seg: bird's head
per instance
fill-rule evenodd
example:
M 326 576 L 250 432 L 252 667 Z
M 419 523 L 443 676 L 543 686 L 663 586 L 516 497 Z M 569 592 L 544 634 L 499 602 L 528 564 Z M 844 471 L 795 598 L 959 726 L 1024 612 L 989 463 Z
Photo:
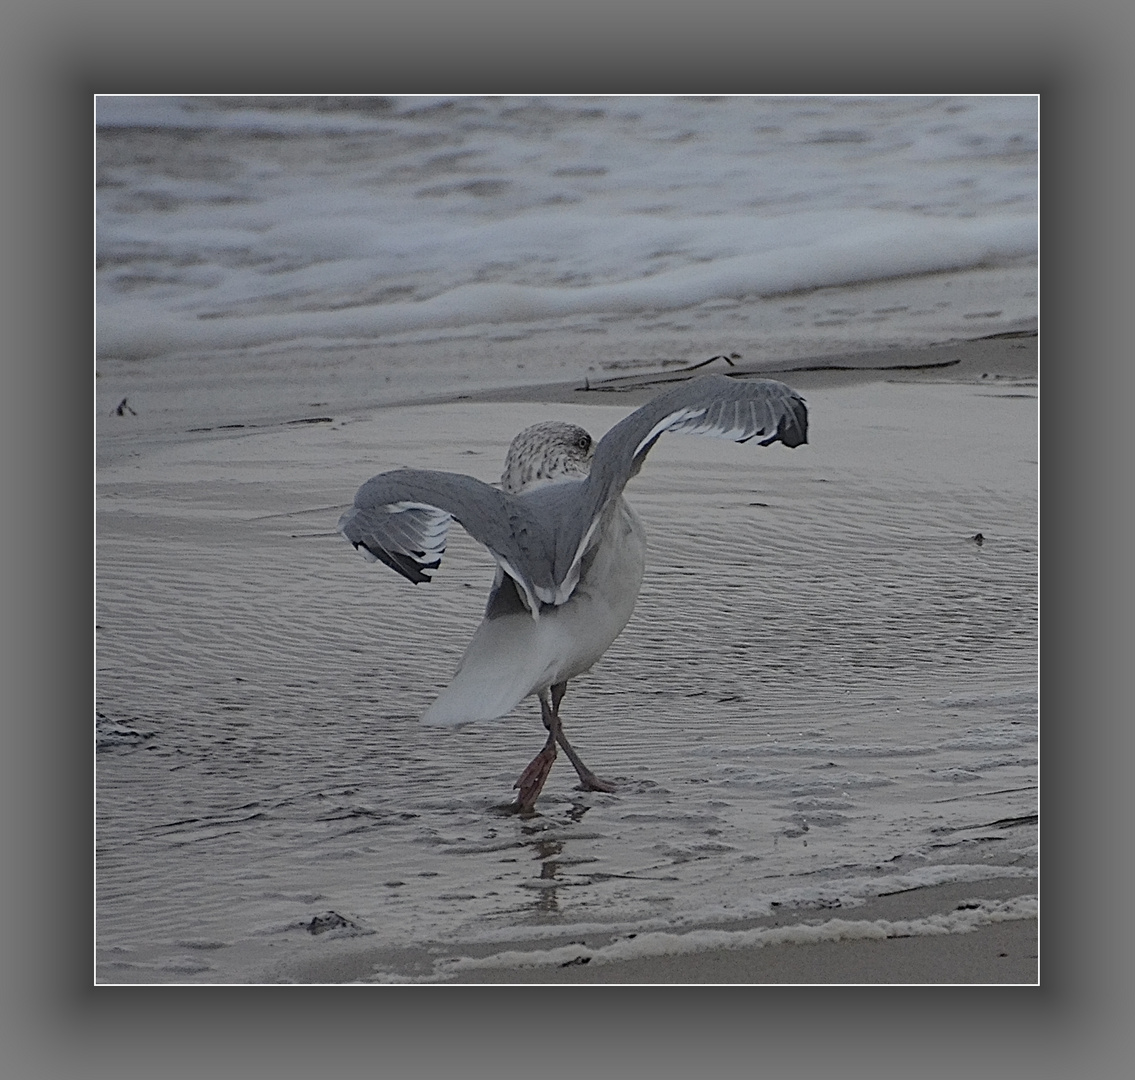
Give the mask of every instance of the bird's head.
M 557 421 L 546 421 L 527 428 L 516 436 L 509 447 L 501 480 L 502 489 L 512 495 L 539 484 L 586 477 L 589 471 L 594 448 L 594 441 L 588 432 L 579 426 Z

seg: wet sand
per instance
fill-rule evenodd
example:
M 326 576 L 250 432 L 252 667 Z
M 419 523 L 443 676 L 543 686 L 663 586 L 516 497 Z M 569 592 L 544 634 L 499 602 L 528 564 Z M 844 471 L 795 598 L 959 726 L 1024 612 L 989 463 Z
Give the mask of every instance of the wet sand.
M 674 984 L 909 985 L 1009 984 L 1030 986 L 1038 980 L 1038 929 L 1036 919 L 995 924 L 963 935 L 889 937 L 885 939 L 774 946 L 706 949 L 680 956 L 623 961 L 594 967 L 577 965 L 536 972 L 523 968 L 490 970 L 454 982 L 521 984 L 613 984 L 636 985 Z
M 709 372 L 779 379 L 801 390 L 853 385 L 873 381 L 917 383 L 966 383 L 1008 387 L 1017 384 L 1035 386 L 1038 374 L 1037 335 L 1029 330 L 992 337 L 911 348 L 890 348 L 799 358 L 779 363 L 751 364 L 721 356 L 711 362 L 663 367 L 624 375 L 605 373 L 603 377 L 505 390 L 497 389 L 460 395 L 462 400 L 583 402 L 610 399 L 640 404 L 673 382 Z
M 245 356 L 236 371 L 230 357 L 163 358 L 151 361 L 100 360 L 96 383 L 99 463 L 112 453 L 120 438 L 159 437 L 230 430 L 247 432 L 273 424 L 329 422 L 332 417 L 403 404 L 439 404 L 462 401 L 637 405 L 659 392 L 673 379 L 689 377 L 684 360 L 605 361 L 597 350 L 582 354 L 574 366 L 581 374 L 565 382 L 526 381 L 514 364 L 510 375 L 496 356 L 523 356 L 530 342 L 493 346 L 493 362 L 476 363 L 450 343 L 355 350 L 337 359 L 329 373 L 326 358 L 301 353 L 271 362 Z M 780 379 L 802 390 L 854 385 L 874 381 L 1003 385 L 1036 382 L 1038 357 L 1035 331 L 925 346 L 812 356 L 768 363 L 716 360 L 693 373 L 730 372 Z M 439 392 L 437 371 L 450 364 L 461 373 L 450 388 Z M 565 340 L 538 343 L 568 355 L 575 337 L 564 333 Z M 123 399 L 134 413 L 114 414 Z M 375 370 L 391 372 L 377 380 Z
M 1038 919 L 1014 918 L 985 924 L 965 932 L 927 932 L 933 918 L 973 902 L 973 897 L 1018 896 L 1023 885 L 1018 878 L 974 885 L 929 887 L 884 897 L 830 919 L 810 919 L 805 925 L 843 937 L 812 942 L 777 943 L 773 937 L 768 944 L 701 948 L 675 954 L 600 962 L 584 961 L 588 952 L 554 966 L 483 968 L 452 980 L 459 983 L 751 984 L 1034 984 L 1038 978 Z M 768 927 L 787 926 L 786 920 L 768 920 Z
M 315 371 L 294 376 L 304 391 L 293 394 L 239 394 L 210 414 L 209 400 L 186 403 L 175 378 L 165 382 L 156 365 L 149 377 L 145 413 L 119 417 L 100 407 L 100 538 L 134 545 L 138 529 L 154 531 L 167 516 L 175 543 L 193 544 L 183 530 L 199 511 L 169 510 L 179 497 L 207 509 L 209 542 L 234 551 L 246 544 L 252 523 L 284 504 L 292 513 L 265 533 L 267 554 L 302 542 L 306 524 L 325 526 L 327 496 L 350 498 L 350 484 L 373 472 L 407 463 L 373 456 L 374 422 L 395 430 L 428 422 L 429 427 L 392 440 L 402 454 L 412 444 L 422 467 L 452 468 L 452 446 L 429 447 L 446 428 L 447 401 L 476 401 L 488 407 L 518 402 L 630 407 L 658 392 L 665 381 L 684 374 L 672 368 L 612 377 L 605 385 L 573 383 L 450 395 L 409 416 L 370 400 L 311 412 L 321 389 Z M 455 973 L 451 981 L 487 983 L 1035 983 L 1038 977 L 1037 918 L 1027 913 L 941 929 L 960 904 L 1022 895 L 1034 884 L 1018 877 L 910 890 L 838 912 L 796 912 L 790 920 L 768 919 L 750 929 L 773 932 L 786 926 L 826 928 L 832 940 L 781 943 L 773 933 L 757 942 L 701 946 L 629 958 L 602 954 L 603 943 L 589 943 L 571 960 L 532 966 L 503 963 Z M 841 395 L 880 382 L 930 388 L 945 383 L 976 385 L 998 397 L 1035 397 L 1037 381 L 1036 337 L 1024 336 L 802 361 L 758 372 L 809 390 Z M 346 982 L 369 979 L 382 955 L 362 941 L 337 943 L 322 959 L 260 968 L 263 981 Z M 314 447 L 293 443 L 291 431 L 327 430 L 312 459 L 299 459 Z M 100 557 L 100 587 L 130 587 L 129 578 L 117 579 L 104 550 Z M 156 514 L 152 498 L 170 500 L 163 491 L 169 483 L 191 485 Z M 289 590 L 287 558 L 274 561 L 275 589 Z M 259 505 L 248 504 L 248 480 L 258 478 Z M 243 435 L 269 435 L 253 452 Z M 543 418 L 539 408 L 524 410 L 524 423 Z M 202 640 L 203 655 L 224 644 Z M 119 391 L 106 385 L 99 397 L 114 398 Z M 113 888 L 113 874 L 103 867 L 102 880 Z M 728 370 L 722 360 L 704 370 Z M 139 666 L 134 681 L 146 681 Z M 430 626 L 419 631 L 429 641 Z
M 423 980 L 433 984 L 555 985 L 560 984 L 632 985 L 733 984 L 853 985 L 919 984 L 934 985 L 1037 985 L 1039 978 L 1039 930 L 1037 917 L 1020 917 L 1019 904 L 996 902 L 1019 900 L 1024 883 L 1016 877 L 971 884 L 954 884 L 913 889 L 879 897 L 855 909 L 823 915 L 809 912 L 757 920 L 722 931 L 729 944 L 704 944 L 713 930 L 662 936 L 650 946 L 655 954 L 617 958 L 608 938 L 586 937 L 560 943 L 543 940 L 512 945 L 507 952 L 494 954 L 487 948 L 456 961 L 457 970 L 446 977 L 444 960 L 422 950 L 414 959 L 422 971 L 437 969 Z M 399 962 L 391 951 L 340 941 L 322 959 L 282 965 L 275 978 L 294 983 L 337 984 L 374 981 L 375 974 Z M 974 909 L 980 895 L 994 913 L 962 931 L 950 926 L 951 916 Z

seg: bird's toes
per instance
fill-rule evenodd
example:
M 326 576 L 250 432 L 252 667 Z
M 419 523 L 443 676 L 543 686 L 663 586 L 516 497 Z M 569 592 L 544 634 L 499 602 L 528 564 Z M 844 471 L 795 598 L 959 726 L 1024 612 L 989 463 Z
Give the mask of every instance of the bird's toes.
M 581 786 L 584 791 L 597 791 L 607 793 L 616 793 L 618 789 L 616 785 L 610 782 L 593 775 L 586 777 L 581 777 Z

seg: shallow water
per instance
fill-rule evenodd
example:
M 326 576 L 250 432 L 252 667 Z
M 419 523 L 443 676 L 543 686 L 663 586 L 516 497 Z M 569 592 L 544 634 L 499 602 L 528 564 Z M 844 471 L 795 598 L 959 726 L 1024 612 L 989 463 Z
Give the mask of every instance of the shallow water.
M 97 978 L 109 981 L 275 981 L 357 942 L 384 952 L 371 978 L 431 977 L 435 960 L 514 942 L 740 923 L 774 910 L 852 908 L 865 897 L 918 885 L 1020 875 L 1022 895 L 1035 889 L 1037 788 L 1035 399 L 967 386 L 875 385 L 809 392 L 813 441 L 796 452 L 687 437 L 663 439 L 627 493 L 649 531 L 648 569 L 635 619 L 592 673 L 573 682 L 563 707 L 566 729 L 591 767 L 620 784 L 617 795 L 576 792 L 574 771 L 559 761 L 531 818 L 503 812 L 513 781 L 544 739 L 534 700 L 504 719 L 453 732 L 419 727 L 416 718 L 449 675 L 478 619 L 492 573 L 490 557 L 457 532 L 434 583 L 418 588 L 359 557 L 330 530 L 360 481 L 405 461 L 496 478 L 510 435 L 529 422 L 555 415 L 603 432 L 627 407 L 459 404 L 341 414 L 328 424 L 202 435 L 116 454 L 100 469 L 98 550 Z

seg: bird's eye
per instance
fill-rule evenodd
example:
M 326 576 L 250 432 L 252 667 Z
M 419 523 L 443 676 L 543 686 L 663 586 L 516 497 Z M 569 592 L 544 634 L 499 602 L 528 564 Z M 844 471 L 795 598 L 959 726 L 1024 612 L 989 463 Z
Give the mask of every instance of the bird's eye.
M 588 449 L 591 441 L 590 437 L 586 435 L 582 435 L 576 440 L 576 444 L 579 449 L 584 450 Z

